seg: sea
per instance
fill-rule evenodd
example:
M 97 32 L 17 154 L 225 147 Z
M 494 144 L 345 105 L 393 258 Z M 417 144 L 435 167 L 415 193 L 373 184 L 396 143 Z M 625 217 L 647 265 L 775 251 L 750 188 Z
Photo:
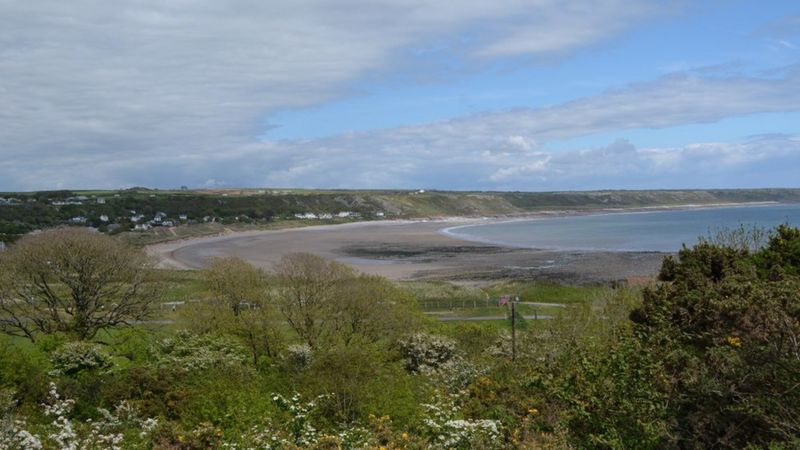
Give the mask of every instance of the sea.
M 698 238 L 711 236 L 722 230 L 744 227 L 772 228 L 784 223 L 800 227 L 800 204 L 761 204 L 753 205 L 606 213 L 539 218 L 464 225 L 447 228 L 441 232 L 459 239 L 511 247 L 569 251 L 634 251 L 677 252 L 684 243 L 690 246 L 698 242 Z

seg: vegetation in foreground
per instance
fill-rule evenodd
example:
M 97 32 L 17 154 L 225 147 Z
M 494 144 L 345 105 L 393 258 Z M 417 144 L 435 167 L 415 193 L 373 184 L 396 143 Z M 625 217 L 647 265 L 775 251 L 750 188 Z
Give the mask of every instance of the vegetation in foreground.
M 800 229 L 781 225 L 760 245 L 733 233 L 704 240 L 664 261 L 658 284 L 642 289 L 566 288 L 530 285 L 499 285 L 487 290 L 490 295 L 534 289 L 568 305 L 556 319 L 518 322 L 513 361 L 508 322 L 439 323 L 421 315 L 420 304 L 447 296 L 467 299 L 476 292 L 434 284 L 399 285 L 311 255 L 291 255 L 271 274 L 234 259 L 219 259 L 202 273 L 152 271 L 137 252 L 110 237 L 75 229 L 49 231 L 22 239 L 0 255 L 0 329 L 6 333 L 0 352 L 0 449 L 165 449 L 508 448 L 601 449 L 798 448 L 800 440 Z M 173 307 L 190 293 L 197 301 Z

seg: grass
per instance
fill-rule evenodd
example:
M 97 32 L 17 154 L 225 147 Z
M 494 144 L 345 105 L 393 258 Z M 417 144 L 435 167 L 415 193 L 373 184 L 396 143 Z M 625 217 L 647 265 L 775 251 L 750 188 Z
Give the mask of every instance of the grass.
M 552 303 L 573 304 L 589 302 L 603 292 L 609 290 L 607 286 L 596 285 L 584 286 L 564 285 L 548 282 L 524 281 L 509 282 L 497 283 L 485 289 L 488 294 L 493 297 L 497 297 L 501 295 L 510 295 L 514 296 L 518 295 L 521 301 Z

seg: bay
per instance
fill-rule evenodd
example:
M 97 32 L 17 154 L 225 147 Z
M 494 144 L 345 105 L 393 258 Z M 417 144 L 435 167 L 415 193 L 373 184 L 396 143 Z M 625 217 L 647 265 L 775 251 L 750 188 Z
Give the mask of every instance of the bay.
M 554 250 L 641 251 L 674 252 L 680 249 L 682 244 L 692 245 L 697 242 L 699 236 L 707 236 L 723 229 L 734 229 L 740 226 L 773 228 L 781 223 L 800 226 L 800 204 L 771 204 L 761 205 L 734 206 L 636 212 L 612 213 L 530 219 L 451 227 L 442 231 L 447 235 L 466 240 L 505 246 Z

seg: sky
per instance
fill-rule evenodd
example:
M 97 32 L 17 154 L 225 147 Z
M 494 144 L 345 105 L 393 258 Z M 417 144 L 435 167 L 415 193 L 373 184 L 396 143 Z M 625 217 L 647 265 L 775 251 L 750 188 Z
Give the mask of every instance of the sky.
M 449 0 L 152 0 L 111 2 L 103 0 L 0 0 L 0 191 L 65 189 L 273 187 L 547 191 L 560 190 L 800 187 L 800 2 L 725 0 Z

